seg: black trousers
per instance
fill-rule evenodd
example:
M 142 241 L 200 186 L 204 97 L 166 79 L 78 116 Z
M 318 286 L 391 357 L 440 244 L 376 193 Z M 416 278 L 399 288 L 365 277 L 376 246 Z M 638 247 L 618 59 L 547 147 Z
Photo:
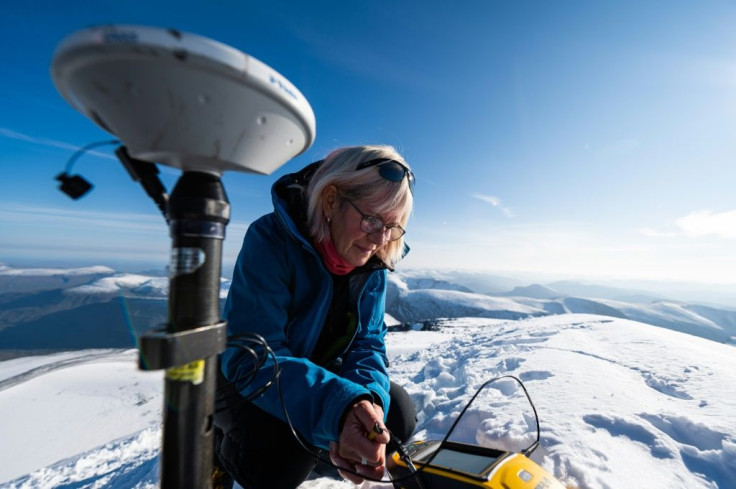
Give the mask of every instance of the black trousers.
M 303 448 L 295 438 L 288 425 L 249 402 L 241 402 L 231 408 L 219 411 L 215 418 L 215 454 L 220 465 L 245 489 L 285 489 L 296 488 L 306 479 L 315 467 L 317 459 Z M 416 426 L 416 410 L 407 392 L 399 385 L 391 382 L 390 393 L 391 400 L 386 425 L 393 434 L 403 442 L 408 441 Z M 322 458 L 329 459 L 328 453 L 324 450 Z M 309 447 L 318 452 L 317 448 Z

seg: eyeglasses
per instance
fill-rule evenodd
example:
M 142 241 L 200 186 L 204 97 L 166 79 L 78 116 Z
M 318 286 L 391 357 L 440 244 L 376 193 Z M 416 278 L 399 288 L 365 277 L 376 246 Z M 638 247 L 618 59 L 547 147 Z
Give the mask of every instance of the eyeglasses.
M 415 182 L 414 174 L 404 165 L 394 160 L 386 158 L 379 158 L 366 161 L 361 163 L 357 166 L 356 171 L 373 166 L 377 166 L 380 175 L 385 179 L 394 182 L 400 182 L 406 175 L 410 191 L 413 193 Z
M 398 224 L 389 226 L 385 225 L 383 221 L 377 217 L 365 214 L 349 199 L 345 199 L 361 216 L 360 229 L 367 234 L 372 234 L 381 232 L 384 238 L 388 237 L 389 242 L 397 240 L 403 236 L 406 231 Z

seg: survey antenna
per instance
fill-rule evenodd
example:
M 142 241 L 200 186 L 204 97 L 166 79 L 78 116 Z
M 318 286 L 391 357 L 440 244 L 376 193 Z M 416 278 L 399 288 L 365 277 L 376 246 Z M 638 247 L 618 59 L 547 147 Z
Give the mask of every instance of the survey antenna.
M 220 177 L 225 170 L 267 175 L 311 146 L 316 136 L 316 121 L 311 107 L 300 91 L 278 72 L 253 57 L 212 39 L 172 29 L 119 24 L 91 27 L 74 32 L 59 44 L 51 62 L 51 75 L 58 92 L 73 107 L 121 142 L 116 154 L 135 181 L 139 181 L 164 213 L 172 238 L 167 324 L 139 337 L 139 367 L 146 370 L 165 370 L 161 488 L 211 487 L 216 357 L 226 346 L 226 324 L 220 319 L 219 298 L 223 240 L 231 209 Z M 182 173 L 169 197 L 158 179 L 156 163 L 180 169 Z M 57 177 L 64 185 L 72 179 L 66 172 Z M 89 188 L 75 185 L 74 199 Z

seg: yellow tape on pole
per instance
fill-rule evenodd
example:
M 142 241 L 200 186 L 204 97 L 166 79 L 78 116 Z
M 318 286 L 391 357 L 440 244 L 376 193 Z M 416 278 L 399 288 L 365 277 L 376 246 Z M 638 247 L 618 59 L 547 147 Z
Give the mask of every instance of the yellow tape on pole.
M 171 368 L 166 371 L 166 378 L 173 381 L 186 382 L 190 382 L 195 385 L 202 383 L 204 379 L 205 359 L 200 359 L 181 366 Z

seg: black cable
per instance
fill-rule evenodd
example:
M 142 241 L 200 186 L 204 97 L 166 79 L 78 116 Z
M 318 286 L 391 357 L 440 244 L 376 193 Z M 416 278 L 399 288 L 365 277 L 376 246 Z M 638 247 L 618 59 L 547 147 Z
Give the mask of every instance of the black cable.
M 528 447 L 520 452 L 523 456 L 528 456 L 539 446 L 540 438 L 540 429 L 537 411 L 526 388 L 520 379 L 511 375 L 506 375 L 494 378 L 482 384 L 460 413 L 440 443 L 439 448 L 426 460 L 422 461 L 419 468 L 412 471 L 413 465 L 403 444 L 389 431 L 391 439 L 390 443 L 397 447 L 400 456 L 410 468 L 410 474 L 399 478 L 389 480 L 377 479 L 364 475 L 352 470 L 335 465 L 330 459 L 325 459 L 317 452 L 305 443 L 294 427 L 287 410 L 279 376 L 281 372 L 275 352 L 270 347 L 265 339 L 256 333 L 249 333 L 234 338 L 228 342 L 228 346 L 235 346 L 246 350 L 254 359 L 255 366 L 247 381 L 246 386 L 254 380 L 258 370 L 265 364 L 266 360 L 270 357 L 274 365 L 272 378 L 263 386 L 243 399 L 243 401 L 250 401 L 259 396 L 275 383 L 286 421 L 292 433 L 297 441 L 306 452 L 313 456 L 316 460 L 343 472 L 349 473 L 370 481 L 385 483 L 395 483 L 414 478 L 419 488 L 423 489 L 421 480 L 418 476 L 434 459 L 439 453 L 441 448 L 449 439 L 461 419 L 484 388 L 496 381 L 505 378 L 510 378 L 514 380 L 521 386 L 534 414 L 537 427 L 537 436 L 535 441 Z M 260 354 L 250 347 L 244 345 L 242 341 L 255 343 L 263 352 Z M 242 389 L 242 382 L 238 382 Z
M 85 179 L 79 175 L 71 175 L 70 172 L 73 165 L 79 157 L 94 147 L 110 144 L 119 144 L 120 140 L 110 140 L 91 143 L 78 149 L 67 161 L 65 170 L 61 173 L 55 176 L 55 180 L 60 181 L 59 189 L 73 199 L 78 199 L 87 194 L 92 189 L 93 185 Z
M 427 460 L 423 460 L 419 469 L 415 472 L 409 475 L 396 480 L 401 481 L 411 477 L 415 477 L 426 467 L 433 461 L 450 437 L 463 416 L 481 392 L 485 388 L 492 383 L 504 378 L 510 378 L 515 380 L 522 388 L 531 406 L 535 416 L 535 420 L 537 427 L 537 438 L 534 443 L 519 453 L 525 456 L 531 453 L 539 444 L 540 434 L 538 418 L 536 409 L 522 381 L 516 377 L 511 375 L 504 375 L 487 381 L 481 385 L 460 413 L 440 443 L 438 447 Z M 417 482 L 421 479 L 417 478 Z
M 278 391 L 280 402 L 281 400 L 282 409 L 288 425 L 295 438 L 304 450 L 315 458 L 316 460 L 326 464 L 340 471 L 352 474 L 367 480 L 374 482 L 388 483 L 392 482 L 391 480 L 376 479 L 346 468 L 335 465 L 331 459 L 324 459 L 301 439 L 301 437 L 295 429 L 288 414 L 281 387 L 280 378 L 276 379 Z M 411 477 L 415 477 L 416 473 L 398 479 L 392 481 L 395 482 L 406 480 Z M 389 431 L 390 438 L 400 444 L 399 440 Z M 273 354 L 273 360 L 276 362 L 275 354 L 269 349 L 271 354 Z M 423 489 L 421 482 L 417 479 L 421 489 Z M 421 471 L 423 467 L 419 469 Z
M 107 140 L 105 141 L 100 141 L 91 143 L 84 146 L 80 148 L 71 156 L 67 162 L 64 173 L 69 174 L 73 165 L 83 154 L 96 147 L 107 145 L 115 144 L 119 144 L 122 142 L 119 140 Z
M 525 456 L 533 451 L 539 445 L 540 433 L 537 411 L 522 381 L 513 375 L 506 375 L 491 379 L 480 386 L 469 402 L 463 409 L 440 443 L 439 448 L 426 460 L 422 461 L 419 468 L 411 472 L 412 463 L 407 464 L 410 468 L 410 474 L 396 479 L 386 480 L 372 478 L 348 469 L 336 466 L 331 460 L 326 460 L 304 443 L 294 427 L 288 414 L 281 388 L 280 378 L 276 379 L 279 396 L 287 423 L 294 436 L 302 447 L 317 460 L 327 464 L 341 471 L 356 475 L 366 480 L 385 483 L 394 482 L 401 482 L 413 477 L 420 489 L 424 489 L 418 476 L 434 459 L 439 453 L 441 448 L 448 440 L 462 417 L 483 389 L 495 381 L 505 378 L 514 379 L 522 388 L 533 410 L 537 427 L 537 440 L 521 452 Z M 392 441 L 397 445 L 401 457 L 409 457 L 402 443 L 389 431 Z M 269 352 L 273 357 L 273 361 L 277 363 L 275 353 L 266 345 Z
M 521 380 L 512 375 L 505 375 L 494 378 L 482 384 L 465 407 L 452 425 L 442 442 L 443 445 L 447 440 L 464 414 L 476 398 L 485 387 L 498 380 L 505 378 L 510 378 L 516 381 L 521 386 L 534 413 L 537 430 L 537 437 L 534 443 L 520 452 L 524 455 L 531 454 L 536 449 L 539 444 L 540 438 L 540 432 L 538 416 L 536 409 L 530 397 L 526 388 Z M 435 457 L 433 456 L 430 460 Z
M 252 393 L 246 396 L 241 395 L 243 402 L 249 402 L 263 394 L 279 378 L 280 370 L 277 360 L 274 353 L 264 338 L 256 333 L 245 333 L 228 339 L 227 346 L 239 348 L 252 357 L 253 366 L 248 375 L 237 381 L 238 389 L 239 392 L 254 381 L 257 375 L 262 366 L 263 368 L 270 355 L 273 360 L 273 375 L 264 385 Z

